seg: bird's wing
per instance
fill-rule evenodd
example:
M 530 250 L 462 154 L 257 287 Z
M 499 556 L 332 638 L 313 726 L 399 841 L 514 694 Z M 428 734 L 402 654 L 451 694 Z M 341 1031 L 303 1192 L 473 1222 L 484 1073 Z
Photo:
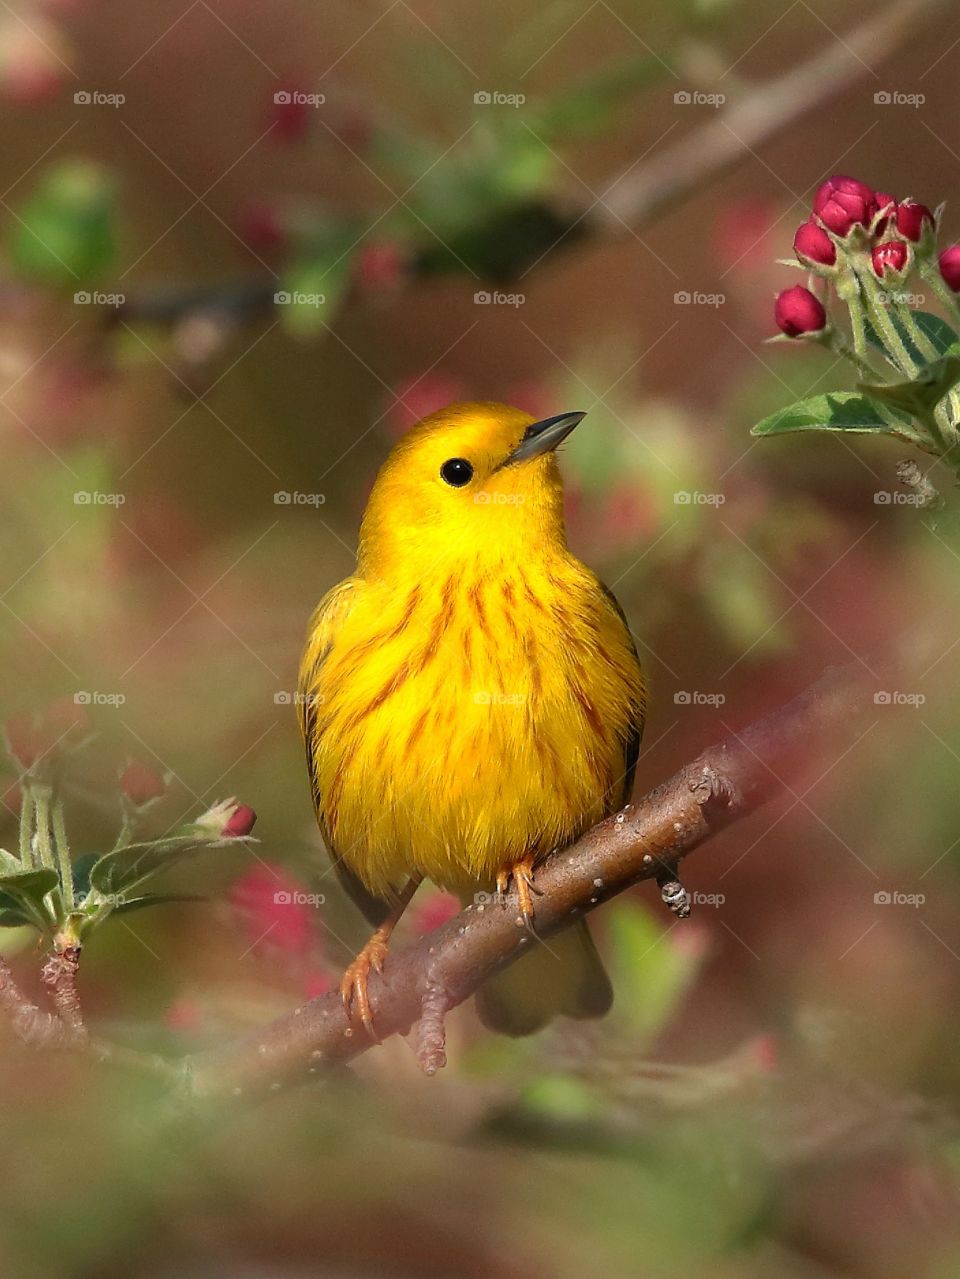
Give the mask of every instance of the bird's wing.
M 620 804 L 628 804 L 631 798 L 635 774 L 638 761 L 644 724 L 645 706 L 641 703 L 631 724 L 629 734 L 625 745 L 624 760 L 624 786 Z M 634 656 L 639 668 L 640 659 L 626 615 L 614 594 L 604 583 L 600 582 L 600 586 L 605 596 L 623 623 Z
M 369 892 L 360 880 L 341 859 L 330 837 L 325 820 L 323 797 L 319 790 L 314 758 L 316 721 L 315 692 L 323 664 L 332 649 L 338 631 L 354 605 L 359 584 L 356 579 L 348 578 L 328 592 L 313 614 L 308 631 L 308 639 L 300 665 L 297 702 L 297 712 L 305 747 L 312 797 L 320 829 L 330 854 L 339 882 L 348 895 L 372 926 L 378 927 L 390 912 L 392 904 Z

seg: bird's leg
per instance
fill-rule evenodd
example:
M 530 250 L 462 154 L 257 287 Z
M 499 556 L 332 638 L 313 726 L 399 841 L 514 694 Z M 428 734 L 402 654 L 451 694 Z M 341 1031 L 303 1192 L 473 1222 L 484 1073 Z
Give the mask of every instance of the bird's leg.
M 516 886 L 520 911 L 527 928 L 532 927 L 534 913 L 533 894 L 541 895 L 540 890 L 534 886 L 534 874 L 535 856 L 532 852 L 500 871 L 497 876 L 497 895 L 503 901 L 512 879 Z
M 390 937 L 421 882 L 420 876 L 409 880 L 393 908 L 343 974 L 340 984 L 341 997 L 348 1014 L 352 1014 L 354 1002 L 364 1026 L 372 1039 L 379 1042 L 379 1037 L 375 1029 L 367 991 L 367 984 L 371 968 L 379 973 L 383 971 L 384 962 L 388 953 Z

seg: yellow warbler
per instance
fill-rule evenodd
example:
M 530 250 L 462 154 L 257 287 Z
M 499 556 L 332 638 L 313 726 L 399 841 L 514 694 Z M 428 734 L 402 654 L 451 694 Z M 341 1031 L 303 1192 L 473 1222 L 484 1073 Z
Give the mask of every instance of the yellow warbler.
M 561 476 L 554 451 L 585 415 L 573 412 L 541 421 L 497 402 L 450 405 L 424 419 L 396 444 L 376 479 L 363 519 L 356 572 L 325 595 L 312 618 L 300 672 L 298 704 L 317 818 L 342 883 L 377 931 L 344 975 L 340 991 L 374 1035 L 367 990 L 369 970 L 383 966 L 391 931 L 423 878 L 466 899 L 515 882 L 524 919 L 534 918 L 531 890 L 537 860 L 568 843 L 629 798 L 644 716 L 644 685 L 636 650 L 616 599 L 566 546 Z M 517 1035 L 537 1029 L 555 1014 L 600 1016 L 612 1002 L 609 982 L 583 921 L 489 981 L 477 996 L 481 1016 L 494 1028 Z

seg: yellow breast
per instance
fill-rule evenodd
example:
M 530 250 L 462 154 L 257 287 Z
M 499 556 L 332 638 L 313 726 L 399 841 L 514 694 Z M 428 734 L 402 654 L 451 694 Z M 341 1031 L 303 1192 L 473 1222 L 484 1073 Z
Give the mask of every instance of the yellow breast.
M 539 855 L 568 842 L 622 802 L 628 742 L 643 720 L 642 676 L 626 627 L 595 577 L 565 550 L 533 564 L 436 577 L 401 585 L 353 578 L 339 624 L 324 641 L 307 647 L 300 692 L 312 710 L 306 727 L 318 812 L 332 850 L 379 896 L 418 873 L 457 893 L 491 885 L 498 871 L 529 851 Z

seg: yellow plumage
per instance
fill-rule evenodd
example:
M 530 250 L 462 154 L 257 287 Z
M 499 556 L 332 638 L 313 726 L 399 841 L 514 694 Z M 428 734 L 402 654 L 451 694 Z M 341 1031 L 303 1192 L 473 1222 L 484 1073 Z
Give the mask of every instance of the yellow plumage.
M 554 451 L 530 416 L 498 404 L 453 405 L 423 421 L 397 444 L 377 478 L 362 524 L 356 574 L 328 592 L 313 616 L 302 662 L 298 702 L 317 814 L 329 848 L 376 923 L 410 877 L 424 877 L 464 898 L 493 885 L 499 873 L 529 855 L 541 856 L 569 842 L 624 801 L 643 718 L 643 682 L 634 646 L 614 598 L 565 546 L 560 475 Z M 443 478 L 455 459 L 456 484 Z

